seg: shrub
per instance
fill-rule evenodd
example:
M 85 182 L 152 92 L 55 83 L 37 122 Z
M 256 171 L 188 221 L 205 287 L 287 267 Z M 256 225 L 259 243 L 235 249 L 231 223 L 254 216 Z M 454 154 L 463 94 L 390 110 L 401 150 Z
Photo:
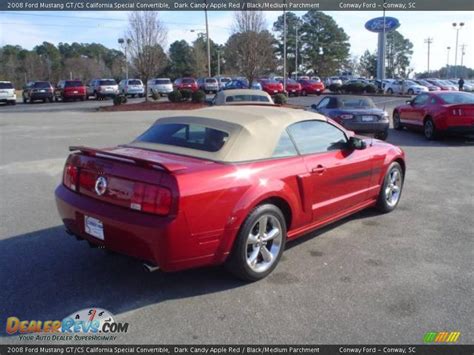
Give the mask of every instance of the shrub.
M 182 95 L 180 91 L 176 90 L 174 90 L 168 94 L 168 98 L 170 102 L 178 102 L 182 101 Z
M 156 101 L 160 99 L 161 95 L 158 93 L 154 91 L 152 91 L 151 95 L 152 99 Z
M 283 105 L 287 103 L 287 99 L 286 95 L 282 94 L 276 94 L 273 99 L 274 103 L 279 105 Z
M 182 100 L 188 100 L 192 98 L 192 94 L 193 94 L 192 90 L 186 89 L 182 89 L 184 90 L 180 90 L 181 96 L 182 96 Z
M 365 92 L 368 93 L 375 93 L 377 92 L 377 88 L 376 86 L 372 84 L 369 84 L 365 86 Z
M 119 95 L 114 96 L 113 100 L 113 104 L 117 106 L 123 104 L 125 104 L 127 101 L 127 97 L 124 95 L 121 94 Z
M 340 84 L 334 83 L 336 84 L 330 84 L 329 87 L 328 87 L 331 92 L 335 92 L 335 93 L 343 91 L 342 90 L 342 85 Z
M 200 90 L 199 90 L 192 93 L 192 102 L 195 103 L 204 103 L 206 100 L 206 95 L 204 91 Z

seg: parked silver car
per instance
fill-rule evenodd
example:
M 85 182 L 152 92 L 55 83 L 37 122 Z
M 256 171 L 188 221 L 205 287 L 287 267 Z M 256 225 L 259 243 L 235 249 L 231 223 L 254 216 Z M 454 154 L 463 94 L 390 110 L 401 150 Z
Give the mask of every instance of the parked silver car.
M 96 99 L 102 99 L 106 97 L 114 97 L 119 93 L 119 89 L 117 84 L 114 79 L 92 79 L 86 87 L 87 97 L 93 96 Z
M 8 104 L 15 105 L 16 103 L 16 94 L 15 89 L 10 81 L 0 81 L 0 102 L 4 102 Z
M 152 93 L 158 94 L 161 96 L 166 95 L 173 91 L 173 86 L 172 82 L 170 78 L 155 78 L 148 81 L 147 90 L 149 95 L 154 94 Z
M 142 97 L 144 96 L 144 87 L 143 82 L 139 79 L 125 79 L 119 82 L 119 92 L 124 95 L 129 95 L 133 97 L 137 96 Z
M 206 93 L 217 93 L 218 90 L 219 92 L 219 83 L 217 79 L 215 78 L 207 77 L 203 77 L 205 78 L 199 78 L 197 81 L 199 88 L 205 92 Z

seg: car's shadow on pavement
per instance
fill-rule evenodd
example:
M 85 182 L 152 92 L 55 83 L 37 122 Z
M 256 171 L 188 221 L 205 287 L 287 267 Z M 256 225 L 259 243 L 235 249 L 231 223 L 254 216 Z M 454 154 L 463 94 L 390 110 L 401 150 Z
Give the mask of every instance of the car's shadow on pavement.
M 228 290 L 245 284 L 226 272 L 223 267 L 205 268 L 174 273 L 145 272 L 140 262 L 129 257 L 108 253 L 99 249 L 91 249 L 86 242 L 80 242 L 65 233 L 62 225 L 1 240 L 0 247 L 2 255 L 0 271 L 1 289 L 0 307 L 2 318 L 0 323 L 4 325 L 7 317 L 14 316 L 22 320 L 60 320 L 75 311 L 90 307 L 100 307 L 116 314 L 173 299 L 185 298 Z M 3 325 L 0 329 L 0 336 L 6 336 Z
M 425 138 L 422 132 L 414 129 L 406 129 L 406 128 L 400 131 L 392 129 L 389 130 L 389 135 L 387 139 L 387 142 L 403 147 L 405 146 L 418 147 L 455 147 L 474 146 L 474 136 L 445 136 L 441 137 L 436 140 L 432 140 L 430 141 Z

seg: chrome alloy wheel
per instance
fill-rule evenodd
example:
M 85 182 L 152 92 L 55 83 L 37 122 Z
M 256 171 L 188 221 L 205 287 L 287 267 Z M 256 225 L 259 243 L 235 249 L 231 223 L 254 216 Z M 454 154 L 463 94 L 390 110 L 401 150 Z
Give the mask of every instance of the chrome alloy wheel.
M 424 127 L 424 131 L 425 137 L 429 138 L 428 139 L 432 137 L 434 133 L 434 126 L 432 121 L 431 120 L 427 120 L 425 123 Z
M 254 224 L 251 229 L 247 239 L 247 250 L 246 261 L 249 267 L 255 272 L 259 273 L 264 272 L 270 268 L 276 260 L 280 251 L 282 243 L 282 227 L 277 218 L 268 214 L 264 214 Z
M 402 185 L 402 178 L 400 170 L 395 168 L 390 171 L 385 189 L 385 196 L 387 204 L 391 207 L 396 205 L 400 197 Z

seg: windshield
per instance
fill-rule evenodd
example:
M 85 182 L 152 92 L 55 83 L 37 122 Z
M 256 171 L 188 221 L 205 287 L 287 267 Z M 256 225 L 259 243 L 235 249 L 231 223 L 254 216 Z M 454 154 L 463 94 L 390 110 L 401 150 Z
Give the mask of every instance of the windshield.
M 338 102 L 338 106 L 341 108 L 351 108 L 355 109 L 368 108 L 374 108 L 376 107 L 372 100 L 368 98 L 339 98 Z
M 445 93 L 439 94 L 439 96 L 443 101 L 444 103 L 449 104 L 474 104 L 474 94 L 468 93 L 462 93 L 456 92 L 454 93 Z
M 65 87 L 74 87 L 83 86 L 82 82 L 80 81 L 66 81 L 65 83 Z
M 226 98 L 226 102 L 228 103 L 233 102 L 250 102 L 248 101 L 257 102 L 270 102 L 267 96 L 261 95 L 234 95 Z
M 168 145 L 193 149 L 210 152 L 216 152 L 220 150 L 227 140 L 229 136 L 228 133 L 214 129 L 195 124 L 181 124 L 177 123 L 171 124 L 161 124 L 157 123 L 136 139 L 134 143 L 140 142 L 149 143 Z
M 109 80 L 100 80 L 99 85 L 117 85 L 115 81 L 116 80 L 111 80 L 111 79 Z
M 13 89 L 13 87 L 11 83 L 1 82 L 0 83 L 0 89 Z
M 52 85 L 48 82 L 35 82 L 33 86 L 35 88 L 50 88 L 51 86 Z
M 155 79 L 155 84 L 159 85 L 170 84 L 171 84 L 171 83 L 170 79 L 157 79 L 156 81 Z

